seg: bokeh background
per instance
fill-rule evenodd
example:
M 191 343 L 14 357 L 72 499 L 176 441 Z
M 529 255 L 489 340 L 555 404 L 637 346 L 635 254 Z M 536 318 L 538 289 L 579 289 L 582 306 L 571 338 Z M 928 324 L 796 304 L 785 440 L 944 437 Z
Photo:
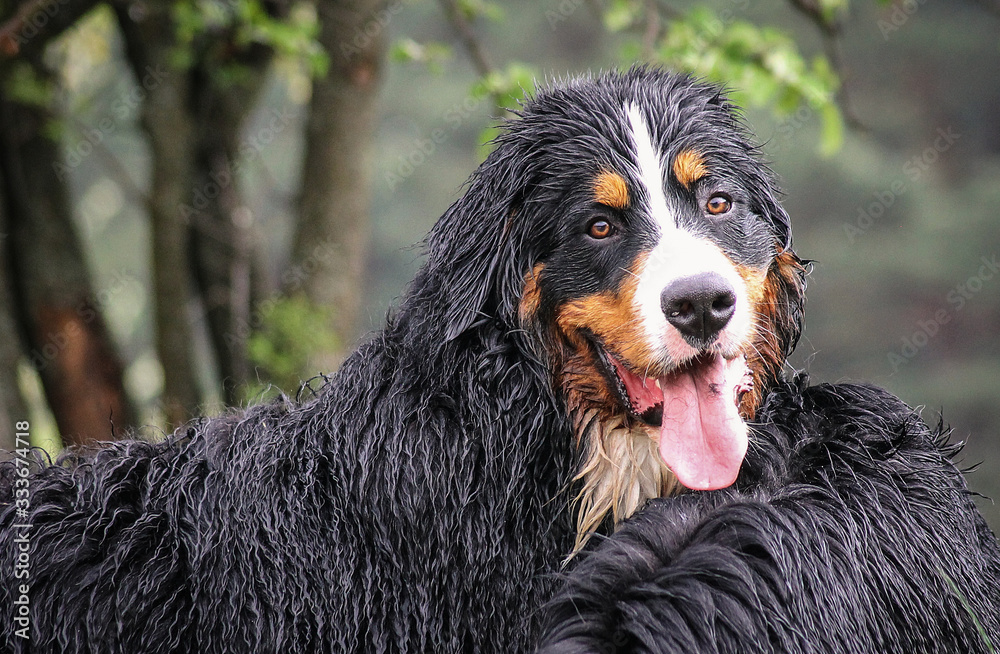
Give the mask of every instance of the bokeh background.
M 419 0 L 377 3 L 333 49 L 312 31 L 318 22 L 349 20 L 336 12 L 352 2 L 279 6 L 280 18 L 254 37 L 227 37 L 233 49 L 260 42 L 278 52 L 263 65 L 244 60 L 255 81 L 230 129 L 239 148 L 228 164 L 239 193 L 225 214 L 254 242 L 251 319 L 239 336 L 247 354 L 246 373 L 233 390 L 214 355 L 204 293 L 192 292 L 178 311 L 191 329 L 184 348 L 198 382 L 197 413 L 219 412 L 228 404 L 254 402 L 332 366 L 351 344 L 378 327 L 421 263 L 420 239 L 459 194 L 465 179 L 481 160 L 493 125 L 532 82 L 654 60 L 724 79 L 738 100 L 747 104 L 746 121 L 782 182 L 798 254 L 815 262 L 809 283 L 806 330 L 791 364 L 817 381 L 867 381 L 886 387 L 923 412 L 926 421 L 950 423 L 954 439 L 968 442 L 960 460 L 994 530 L 1000 525 L 1000 456 L 1000 5 L 983 0 L 834 2 L 735 0 L 688 2 L 560 0 L 456 3 Z M 167 364 L 157 343 L 154 226 L 155 153 L 145 103 L 163 88 L 139 75 L 120 27 L 123 17 L 140 22 L 151 10 L 146 4 L 93 4 L 23 66 L 28 47 L 10 46 L 25 21 L 0 34 L 5 101 L 43 108 L 54 149 L 52 164 L 65 176 L 72 222 L 91 284 L 87 303 L 103 317 L 135 422 L 152 435 L 171 427 L 170 410 L 163 400 Z M 373 84 L 371 147 L 356 156 L 356 183 L 366 198 L 349 220 L 365 237 L 356 248 L 302 249 L 303 180 L 316 138 L 315 82 L 375 43 L 384 49 Z M 0 340 L 20 353 L 7 358 L 7 396 L 18 394 L 0 429 L 6 435 L 20 411 L 31 419 L 33 440 L 51 450 L 61 448 L 50 385 L 31 363 L 48 343 L 32 335 L 21 271 L 34 249 L 16 236 L 18 215 L 7 203 L 1 229 L 10 321 L 0 321 Z M 363 254 L 358 275 L 347 286 L 357 299 L 357 317 L 328 334 L 328 313 L 288 299 L 297 273 L 308 278 L 327 259 Z M 196 35 L 175 48 L 165 79 L 191 75 L 190 42 L 217 57 L 218 27 L 250 5 L 274 12 L 272 5 L 235 2 L 164 2 L 173 21 Z M 9 149 L 0 169 L 8 201 L 18 185 Z M 0 2 L 0 16 L 8 27 L 32 4 Z M 221 84 L 242 84 L 236 67 Z M 67 0 L 52 11 L 70 11 L 76 0 Z M 153 120 L 170 121 L 170 109 Z M 211 116 L 210 109 L 183 116 Z

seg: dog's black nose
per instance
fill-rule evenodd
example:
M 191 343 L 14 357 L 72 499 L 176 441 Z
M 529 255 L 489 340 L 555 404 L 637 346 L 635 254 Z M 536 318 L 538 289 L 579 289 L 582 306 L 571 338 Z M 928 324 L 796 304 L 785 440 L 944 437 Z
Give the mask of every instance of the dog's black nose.
M 661 307 L 668 321 L 679 330 L 686 340 L 694 346 L 701 347 L 710 344 L 729 321 L 735 312 L 736 296 L 734 289 L 727 280 L 717 273 L 709 272 L 679 279 L 669 284 L 661 293 Z

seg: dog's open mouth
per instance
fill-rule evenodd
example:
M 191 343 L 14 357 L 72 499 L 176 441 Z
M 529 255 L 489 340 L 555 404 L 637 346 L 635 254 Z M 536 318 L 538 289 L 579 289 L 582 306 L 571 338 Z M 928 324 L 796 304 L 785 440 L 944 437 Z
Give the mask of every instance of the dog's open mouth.
M 738 413 L 739 398 L 752 389 L 752 376 L 742 355 L 727 360 L 719 354 L 703 353 L 685 365 L 660 377 L 644 377 L 636 374 L 607 350 L 598 346 L 622 402 L 632 415 L 659 432 L 659 451 L 664 462 L 684 486 L 698 490 L 709 490 L 727 487 L 735 481 L 747 449 L 747 426 Z

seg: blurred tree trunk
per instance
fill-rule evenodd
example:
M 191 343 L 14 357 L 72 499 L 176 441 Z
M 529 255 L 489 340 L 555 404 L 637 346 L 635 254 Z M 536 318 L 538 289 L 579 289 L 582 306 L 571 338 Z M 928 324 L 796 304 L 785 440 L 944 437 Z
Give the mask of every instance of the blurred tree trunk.
M 386 57 L 385 23 L 388 9 L 386 0 L 318 0 L 317 7 L 321 25 L 319 40 L 330 56 L 330 73 L 314 81 L 305 135 L 306 147 L 302 172 L 298 222 L 290 267 L 285 276 L 285 292 L 290 295 L 303 292 L 314 305 L 331 307 L 342 348 L 350 346 L 357 334 L 359 313 L 365 286 L 364 274 L 370 231 L 370 205 L 373 133 L 377 114 L 378 87 Z M 317 363 L 325 369 L 334 368 L 342 357 L 341 351 Z
M 204 208 L 194 210 L 191 218 L 194 253 L 193 268 L 222 385 L 223 397 L 227 405 L 239 403 L 238 388 L 250 376 L 246 353 L 246 333 L 252 299 L 252 255 L 251 214 L 242 201 L 233 165 L 238 151 L 238 128 L 251 104 L 243 105 L 227 102 L 225 97 L 215 96 L 206 121 L 199 124 L 205 134 L 198 139 L 195 167 L 194 201 Z
M 240 127 L 253 105 L 273 54 L 268 47 L 240 43 L 234 34 L 210 33 L 192 47 L 193 64 L 182 71 L 171 66 L 178 47 L 171 3 L 142 3 L 118 0 L 112 2 L 124 39 L 126 57 L 145 96 L 139 121 L 148 137 L 153 165 L 147 206 L 151 219 L 156 350 L 164 372 L 162 404 L 167 421 L 174 426 L 197 414 L 203 398 L 192 348 L 203 317 L 229 404 L 238 401 L 237 389 L 250 375 L 245 342 L 253 325 L 251 308 L 260 295 L 251 217 L 239 192 L 238 170 L 243 157 L 256 156 L 240 138 Z M 369 229 L 371 144 L 375 122 L 377 89 L 386 51 L 383 31 L 388 14 L 386 0 L 317 0 L 321 26 L 320 40 L 333 62 L 329 74 L 315 83 L 308 120 L 300 208 L 290 274 L 285 275 L 284 292 L 305 294 L 315 305 L 332 307 L 343 343 L 354 338 L 361 299 Z M 20 31 L 43 5 L 34 0 L 24 0 L 0 26 L 0 59 L 30 50 L 39 55 L 44 39 L 24 41 Z M 68 207 L 64 189 L 57 194 L 44 187 L 52 173 L 34 177 L 31 190 L 19 189 L 22 205 L 9 193 L 8 205 L 20 207 L 35 196 Z M 74 22 L 92 2 L 67 0 L 57 19 L 47 19 L 59 32 Z M 8 160 L 24 167 L 53 159 L 53 144 L 30 153 L 12 153 Z M 287 12 L 289 2 L 273 0 L 261 4 L 273 17 Z M 233 85 L 217 75 L 233 63 L 244 81 Z M 19 252 L 34 252 L 38 232 L 18 244 Z M 98 316 L 87 323 L 98 334 L 106 331 Z M 19 313 L 23 298 L 20 290 L 15 299 Z M 58 322 L 59 316 L 45 316 L 50 323 Z M 334 367 L 337 355 L 322 367 Z M 21 183 L 6 179 L 9 188 Z M 117 361 L 109 350 L 107 362 Z
M 40 375 L 50 407 L 66 444 L 81 444 L 113 438 L 115 432 L 135 422 L 122 385 L 122 368 L 95 299 L 81 246 L 72 223 L 68 191 L 54 165 L 61 160 L 58 145 L 43 132 L 52 115 L 40 106 L 21 104 L 0 92 L 0 159 L 11 239 L 11 260 L 21 325 L 31 349 L 29 356 Z M 36 75 L 45 76 L 41 65 L 33 65 Z
M 198 127 L 195 160 L 195 182 L 191 215 L 194 241 L 194 271 L 206 315 L 208 328 L 222 384 L 225 403 L 231 406 L 241 401 L 239 390 L 250 378 L 250 367 L 247 357 L 247 342 L 251 325 L 251 307 L 257 298 L 261 275 L 257 269 L 258 245 L 253 235 L 253 216 L 245 204 L 240 189 L 239 171 L 250 157 L 257 157 L 258 138 L 241 144 L 241 128 L 255 104 L 273 57 L 273 50 L 253 43 L 224 65 L 238 65 L 242 73 L 240 83 L 220 84 L 216 78 L 218 72 L 208 65 L 195 70 L 193 92 L 195 116 L 193 120 Z
M 0 460 L 4 459 L 4 452 L 15 448 L 15 422 L 29 419 L 26 405 L 21 395 L 18 382 L 18 366 L 21 359 L 21 340 L 16 318 L 17 314 L 13 299 L 12 270 L 10 265 L 12 252 L 9 230 L 6 199 L 3 187 L 4 180 L 0 177 Z M 4 167 L 0 163 L 0 171 Z
M 115 6 L 125 43 L 126 56 L 135 76 L 146 92 L 140 115 L 141 124 L 149 139 L 152 167 L 148 209 L 151 221 L 154 295 L 156 316 L 155 325 L 156 352 L 163 369 L 164 380 L 161 403 L 168 424 L 174 426 L 183 423 L 198 413 L 201 399 L 193 356 L 192 291 L 194 286 L 190 270 L 190 226 L 183 216 L 183 208 L 190 203 L 193 177 L 193 126 L 190 116 L 191 91 L 188 75 L 171 67 L 170 56 L 175 44 L 174 30 L 169 3 L 146 3 L 139 12 L 132 4 Z
M 118 16 L 127 44 L 128 57 L 138 79 L 150 69 L 164 71 L 169 80 L 149 92 L 143 107 L 143 126 L 153 146 L 154 172 L 153 218 L 158 304 L 158 352 L 165 371 L 164 405 L 172 425 L 196 412 L 199 398 L 191 356 L 192 330 L 205 328 L 210 339 L 226 405 L 239 403 L 239 389 L 251 376 L 245 347 L 257 280 L 257 244 L 252 235 L 252 217 L 239 192 L 239 170 L 244 158 L 258 153 L 245 151 L 240 139 L 242 125 L 255 104 L 273 56 L 272 49 L 258 44 L 236 45 L 229 34 L 215 35 L 207 48 L 193 47 L 195 61 L 188 71 L 170 67 L 170 51 L 178 45 L 168 7 L 148 9 L 136 17 L 128 4 L 118 6 Z M 206 324 L 192 324 L 188 306 L 191 290 L 196 291 Z M 263 3 L 272 16 L 285 11 L 284 3 Z M 239 69 L 239 81 L 226 80 L 224 68 Z

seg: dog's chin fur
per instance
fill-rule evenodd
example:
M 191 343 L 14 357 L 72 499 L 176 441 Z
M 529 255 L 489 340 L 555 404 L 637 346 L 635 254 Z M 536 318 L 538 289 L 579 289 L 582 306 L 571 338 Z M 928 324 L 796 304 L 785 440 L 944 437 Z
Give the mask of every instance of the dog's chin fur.
M 623 416 L 604 417 L 597 409 L 579 410 L 575 418 L 575 426 L 583 453 L 580 470 L 574 480 L 582 485 L 575 501 L 577 512 L 577 530 L 574 548 L 570 558 L 582 549 L 609 515 L 616 527 L 652 498 L 671 496 L 683 488 L 661 458 L 657 442 L 649 436 L 648 428 Z

